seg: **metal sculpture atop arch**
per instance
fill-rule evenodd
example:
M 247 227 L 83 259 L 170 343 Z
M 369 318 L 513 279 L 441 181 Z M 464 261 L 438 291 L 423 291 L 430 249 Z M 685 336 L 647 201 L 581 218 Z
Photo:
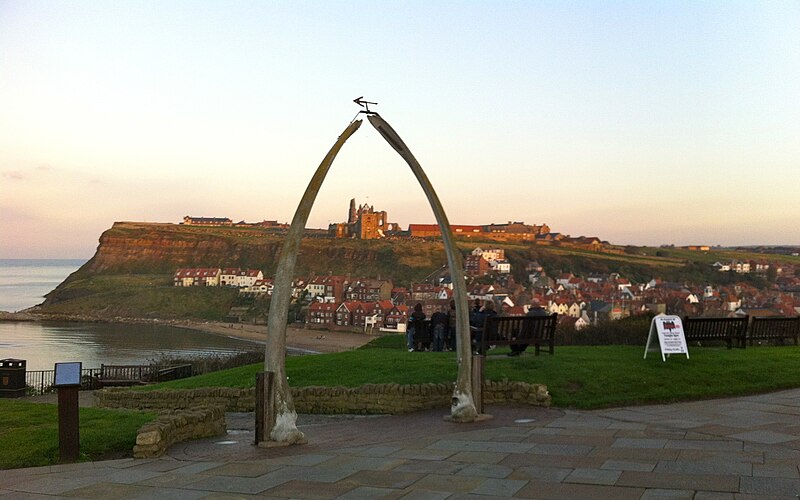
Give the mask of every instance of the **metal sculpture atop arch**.
M 315 199 L 333 161 L 344 144 L 361 126 L 362 120 L 353 120 L 341 134 L 315 172 L 298 206 L 282 248 L 275 279 L 268 321 L 268 333 L 265 356 L 265 370 L 274 373 L 273 384 L 268 393 L 272 394 L 272 401 L 268 402 L 267 409 L 272 413 L 268 417 L 271 427 L 269 431 L 269 440 L 286 444 L 306 443 L 305 437 L 296 425 L 296 415 L 285 370 L 286 332 L 292 281 L 301 239 Z M 387 122 L 376 113 L 368 110 L 360 113 L 366 113 L 371 124 L 408 164 L 421 186 L 431 206 L 442 234 L 453 285 L 454 298 L 456 305 L 457 351 L 459 368 L 452 399 L 450 419 L 461 422 L 471 422 L 478 418 L 471 385 L 472 370 L 467 297 L 462 261 L 455 244 L 445 212 L 429 180 L 419 164 L 403 141 Z

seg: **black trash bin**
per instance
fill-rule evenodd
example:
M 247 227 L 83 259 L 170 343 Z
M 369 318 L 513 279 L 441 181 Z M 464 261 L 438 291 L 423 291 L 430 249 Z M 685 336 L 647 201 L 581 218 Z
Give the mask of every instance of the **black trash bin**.
M 0 362 L 0 398 L 15 398 L 24 397 L 26 392 L 26 360 L 12 359 L 2 359 Z

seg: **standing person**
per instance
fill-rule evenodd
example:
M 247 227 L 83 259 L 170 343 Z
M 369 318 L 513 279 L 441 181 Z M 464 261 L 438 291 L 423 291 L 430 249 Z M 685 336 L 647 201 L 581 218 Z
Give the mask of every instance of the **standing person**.
M 432 350 L 435 352 L 439 352 L 443 351 L 445 343 L 446 330 L 448 326 L 448 317 L 443 311 L 435 311 L 431 317 L 431 323 L 433 342 L 433 346 Z
M 481 299 L 475 299 L 471 310 L 470 315 L 471 318 L 481 313 L 483 309 L 483 304 Z
M 526 316 L 547 316 L 548 314 L 541 306 L 539 299 L 534 298 L 532 301 L 531 306 Z M 511 351 L 507 356 L 519 356 L 528 346 L 528 344 L 510 344 Z
M 414 309 L 408 321 L 408 329 L 406 333 L 407 341 L 407 347 L 409 352 L 413 352 L 415 349 L 415 343 L 414 336 L 417 328 L 422 328 L 422 322 L 427 318 L 422 310 L 422 303 L 417 303 L 414 307 Z
M 456 305 L 454 300 L 450 300 L 449 309 L 447 315 L 448 325 L 448 329 L 446 339 L 447 349 L 451 351 L 456 351 L 457 346 L 456 323 L 457 325 Z

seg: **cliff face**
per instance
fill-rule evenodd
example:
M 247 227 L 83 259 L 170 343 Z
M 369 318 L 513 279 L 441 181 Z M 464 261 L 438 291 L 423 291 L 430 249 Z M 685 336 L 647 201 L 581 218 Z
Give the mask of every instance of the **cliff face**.
M 171 224 L 157 224 L 118 222 L 102 234 L 96 254 L 80 271 L 93 274 L 146 273 L 156 274 L 172 273 L 179 267 L 244 267 L 272 261 L 279 252 L 282 241 L 280 237 L 255 229 L 213 228 L 186 226 Z
M 274 275 L 283 242 L 283 234 L 278 230 L 254 228 L 206 227 L 151 223 L 118 222 L 101 235 L 99 245 L 93 258 L 66 281 L 97 275 L 120 274 L 172 274 L 180 267 L 235 267 L 260 269 L 268 276 Z M 332 273 L 359 276 L 381 276 L 403 280 L 405 273 L 418 271 L 423 274 L 442 265 L 445 257 L 440 243 L 415 243 L 411 245 L 381 241 L 335 240 L 310 236 L 303 239 L 295 273 L 301 275 Z

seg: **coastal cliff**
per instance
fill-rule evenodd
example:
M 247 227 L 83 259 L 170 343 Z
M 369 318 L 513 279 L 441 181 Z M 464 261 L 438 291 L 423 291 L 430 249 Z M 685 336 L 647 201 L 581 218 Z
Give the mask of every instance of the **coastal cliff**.
M 179 267 L 235 267 L 260 269 L 268 276 L 274 274 L 283 241 L 283 234 L 281 230 L 246 227 L 207 227 L 157 223 L 117 222 L 101 235 L 96 253 L 75 275 L 80 276 L 91 274 L 172 274 Z M 298 273 L 356 272 L 365 266 L 369 268 L 375 262 L 380 269 L 382 260 L 386 272 L 396 271 L 394 263 L 386 260 L 387 254 L 394 254 L 393 249 L 383 242 L 319 239 L 320 230 L 310 230 L 302 245 L 297 266 Z M 432 248 L 421 248 L 419 253 L 428 256 L 441 244 L 433 244 Z M 407 256 L 422 266 L 437 264 L 414 259 L 414 255 Z M 410 246 L 403 251 L 411 251 Z
M 172 299 L 174 294 L 193 294 L 192 301 L 205 300 L 205 296 L 213 297 L 215 302 L 224 292 L 203 290 L 172 290 L 172 277 L 177 268 L 192 267 L 249 268 L 263 270 L 265 277 L 274 275 L 286 230 L 254 227 L 211 227 L 161 223 L 117 222 L 101 235 L 95 255 L 47 296 L 40 312 L 69 314 L 108 315 L 142 315 L 142 307 L 131 304 L 148 296 L 146 307 L 154 312 L 143 311 L 145 317 L 157 317 L 163 313 L 161 303 Z M 442 266 L 445 256 L 441 242 L 354 240 L 329 240 L 321 230 L 307 230 L 298 258 L 296 272 L 299 277 L 331 273 L 359 277 L 383 277 L 402 283 L 419 280 Z M 226 298 L 221 305 L 207 306 L 218 311 L 225 310 L 234 299 Z M 219 317 L 217 312 L 207 317 Z

